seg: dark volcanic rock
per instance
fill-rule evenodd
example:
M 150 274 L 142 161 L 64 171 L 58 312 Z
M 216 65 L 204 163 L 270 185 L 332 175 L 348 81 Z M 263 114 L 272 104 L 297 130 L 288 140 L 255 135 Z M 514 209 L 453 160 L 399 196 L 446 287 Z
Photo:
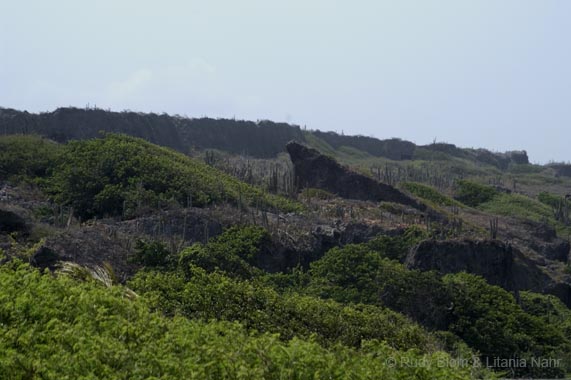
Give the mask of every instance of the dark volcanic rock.
M 30 261 L 32 265 L 41 269 L 48 269 L 52 271 L 56 269 L 59 262 L 63 260 L 58 254 L 48 247 L 42 246 L 34 253 Z
M 471 241 L 467 240 L 459 241 L 447 241 L 425 240 L 413 249 L 406 259 L 405 264 L 410 268 L 424 270 L 436 270 L 442 273 L 455 273 L 464 271 L 484 277 L 492 284 L 508 288 L 513 288 L 513 281 L 510 277 L 513 270 L 514 252 L 512 247 L 499 241 Z
M 466 272 L 482 276 L 491 284 L 500 286 L 510 291 L 528 290 L 541 293 L 547 293 L 555 295 L 569 306 L 571 302 L 571 288 L 568 283 L 556 281 L 544 272 L 521 252 L 510 244 L 495 240 L 451 240 L 445 241 L 427 240 L 414 247 L 407 257 L 405 263 L 408 268 L 423 270 L 435 270 L 443 274 L 451 273 Z
M 527 153 L 524 149 L 524 151 L 514 151 L 506 152 L 505 154 L 510 158 L 512 162 L 516 164 L 523 165 L 529 164 L 529 158 Z
M 561 163 L 563 164 L 550 164 L 549 167 L 553 169 L 555 172 L 555 176 L 571 177 L 571 164 L 565 164 Z
M 14 232 L 27 232 L 28 228 L 27 227 L 24 219 L 18 215 L 10 211 L 2 210 L 0 208 L 0 232 L 5 232 L 9 233 Z
M 301 188 L 317 188 L 325 190 L 344 198 L 379 202 L 384 201 L 399 203 L 423 210 L 425 207 L 392 186 L 380 183 L 366 176 L 351 171 L 341 166 L 333 159 L 320 153 L 316 150 L 295 142 L 289 142 L 286 147 L 294 165 L 295 175 L 297 183 Z
M 129 262 L 129 257 L 132 252 L 131 246 L 133 242 L 128 236 L 119 236 L 116 229 L 103 225 L 95 225 L 60 232 L 47 238 L 43 245 L 32 256 L 30 263 L 38 268 L 55 270 L 61 261 L 70 261 L 91 268 L 101 266 L 105 263 L 109 263 L 121 280 L 125 280 L 130 275 L 134 274 L 137 268 Z
M 310 263 L 319 259 L 331 248 L 348 244 L 354 244 L 366 242 L 381 234 L 398 234 L 403 232 L 399 230 L 388 231 L 379 226 L 349 222 L 351 223 L 321 224 L 310 227 L 310 233 L 302 235 L 295 234 L 295 238 L 282 233 L 272 234 L 271 243 L 257 259 L 256 265 L 268 272 L 272 273 L 288 271 L 298 266 L 309 268 Z
M 537 222 L 530 220 L 518 221 L 519 225 L 523 229 L 523 233 L 519 233 L 517 236 L 513 235 L 506 236 L 511 240 L 518 243 L 518 245 L 531 249 L 548 260 L 553 260 L 560 261 L 565 263 L 569 262 L 570 246 L 568 241 L 558 237 L 555 229 L 548 224 Z
M 557 239 L 554 241 L 549 243 L 545 243 L 536 245 L 531 245 L 530 247 L 535 250 L 547 259 L 552 260 L 560 261 L 566 263 L 570 262 L 569 261 L 570 243 L 563 239 Z

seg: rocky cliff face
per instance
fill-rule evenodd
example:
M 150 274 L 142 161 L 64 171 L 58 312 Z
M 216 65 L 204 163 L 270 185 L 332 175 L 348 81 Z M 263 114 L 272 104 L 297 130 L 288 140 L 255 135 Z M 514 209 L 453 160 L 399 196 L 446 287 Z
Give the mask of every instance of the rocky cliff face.
M 102 132 L 122 133 L 141 138 L 156 144 L 168 147 L 187 153 L 193 148 L 206 149 L 218 149 L 238 154 L 246 154 L 261 158 L 273 157 L 282 152 L 287 142 L 293 139 L 304 141 L 303 135 L 299 127 L 281 123 L 275 123 L 268 121 L 254 122 L 206 118 L 194 119 L 165 115 L 136 113 L 132 112 L 114 112 L 94 109 L 60 108 L 53 112 L 36 114 L 7 109 L 0 109 L 0 134 L 38 134 L 60 142 L 76 139 L 83 139 L 100 137 Z
M 553 264 L 558 262 L 565 263 L 569 263 L 570 259 L 570 245 L 568 240 L 557 236 L 555 228 L 547 223 L 530 220 L 526 220 L 519 218 L 507 217 L 502 220 L 503 224 L 499 228 L 502 239 L 510 242 L 520 250 L 537 261 L 539 265 Z
M 571 164 L 552 164 L 548 166 L 551 168 L 555 171 L 556 176 L 571 177 Z
M 286 148 L 293 162 L 296 181 L 301 188 L 315 188 L 322 189 L 348 199 L 365 200 L 377 202 L 384 201 L 393 202 L 424 210 L 424 206 L 392 186 L 380 183 L 366 176 L 351 171 L 341 166 L 333 159 L 320 153 L 316 150 L 296 142 L 289 142 Z
M 514 279 L 512 278 L 514 255 L 519 255 L 512 247 L 499 241 L 471 241 L 467 240 L 455 241 L 446 241 L 426 240 L 415 247 L 407 257 L 405 263 L 410 268 L 424 270 L 436 270 L 443 274 L 448 273 L 467 272 L 482 276 L 492 284 L 501 286 L 509 289 L 513 288 Z
M 453 156 L 478 162 L 497 167 L 498 168 L 504 170 L 508 168 L 510 164 L 529 164 L 529 159 L 526 151 L 512 151 L 501 153 L 492 152 L 486 149 L 478 149 L 460 148 L 452 144 L 444 143 L 435 143 L 420 147 L 429 151 L 444 153 Z
M 411 250 L 405 261 L 407 268 L 423 270 L 435 270 L 443 274 L 451 273 L 466 272 L 482 276 L 490 283 L 504 288 L 511 291 L 528 290 L 557 295 L 566 305 L 571 305 L 571 287 L 569 283 L 551 278 L 548 273 L 544 271 L 517 249 L 510 244 L 495 240 L 449 240 L 445 241 L 427 240 L 422 242 Z
M 413 158 L 417 146 L 412 142 L 394 138 L 393 139 L 381 140 L 372 137 L 360 136 L 346 136 L 331 132 L 312 131 L 314 135 L 326 142 L 334 148 L 337 149 L 343 146 L 349 146 L 363 151 L 378 157 L 385 157 L 394 160 L 409 160 Z
M 244 154 L 259 158 L 273 157 L 282 152 L 287 142 L 293 140 L 305 142 L 305 135 L 299 126 L 268 121 L 255 122 L 229 119 L 191 118 L 162 114 L 126 112 L 114 112 L 98 109 L 60 108 L 52 112 L 36 114 L 9 109 L 0 108 L 0 134 L 38 134 L 60 142 L 71 140 L 99 137 L 101 131 L 108 132 L 122 133 L 145 139 L 153 143 L 169 147 L 187 154 L 192 148 L 207 149 L 218 149 L 237 154 Z M 419 147 L 412 142 L 393 138 L 384 140 L 363 136 L 345 136 L 332 132 L 308 131 L 336 149 L 346 146 L 361 150 L 377 157 L 384 157 L 394 160 L 412 160 Z M 523 152 L 494 153 L 483 149 L 478 150 L 459 148 L 451 144 L 431 144 L 420 148 L 489 164 L 504 169 L 511 163 L 528 163 L 527 153 Z

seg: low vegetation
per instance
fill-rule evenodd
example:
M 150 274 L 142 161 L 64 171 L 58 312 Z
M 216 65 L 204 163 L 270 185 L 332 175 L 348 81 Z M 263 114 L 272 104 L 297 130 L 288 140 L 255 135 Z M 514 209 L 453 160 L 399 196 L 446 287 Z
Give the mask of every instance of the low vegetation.
M 364 342 L 359 350 L 336 344 L 326 348 L 310 338 L 285 340 L 274 334 L 262 334 L 249 332 L 238 323 L 192 320 L 180 316 L 169 318 L 150 311 L 142 297 L 132 300 L 124 298 L 121 287 L 104 288 L 93 282 L 80 283 L 65 277 L 54 278 L 18 262 L 0 267 L 0 364 L 4 379 L 62 379 L 66 378 L 119 379 L 259 379 L 308 378 L 317 379 L 344 378 L 350 375 L 353 379 L 411 379 L 444 378 L 471 379 L 471 368 L 444 366 L 407 366 L 399 363 L 451 361 L 444 352 L 423 353 L 417 350 L 401 351 L 375 340 Z
M 458 206 L 461 204 L 459 202 L 443 194 L 434 188 L 430 186 L 419 183 L 410 182 L 400 183 L 400 187 L 401 187 L 422 200 L 430 202 L 438 206 Z
M 300 209 L 300 205 L 285 198 L 265 193 L 258 188 L 246 184 L 209 166 L 202 162 L 171 150 L 151 144 L 141 139 L 109 133 L 103 138 L 71 142 L 62 146 L 40 138 L 27 136 L 1 137 L 0 142 L 6 149 L 0 157 L 0 170 L 10 175 L 33 178 L 39 181 L 57 204 L 73 207 L 75 214 L 84 219 L 95 217 L 115 216 L 132 217 L 158 208 L 176 205 L 201 207 L 214 203 L 230 202 L 238 205 L 291 211 Z
M 493 187 L 489 186 L 466 180 L 460 180 L 456 182 L 455 197 L 456 200 L 470 207 L 476 207 L 484 203 L 491 201 L 498 193 Z
M 48 171 L 54 164 L 57 157 L 61 150 L 61 146 L 54 142 L 38 136 L 9 135 L 0 137 L 0 178 L 11 179 L 14 181 L 31 180 L 45 177 Z

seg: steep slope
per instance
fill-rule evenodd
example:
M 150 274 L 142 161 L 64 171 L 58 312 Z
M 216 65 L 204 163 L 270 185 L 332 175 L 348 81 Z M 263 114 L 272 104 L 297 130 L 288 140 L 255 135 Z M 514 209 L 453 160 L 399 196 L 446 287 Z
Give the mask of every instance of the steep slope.
M 420 209 L 425 208 L 415 200 L 393 187 L 376 181 L 368 177 L 351 171 L 341 166 L 333 159 L 320 153 L 316 150 L 295 142 L 289 142 L 286 147 L 294 166 L 296 182 L 302 188 L 318 188 L 349 199 L 366 200 L 376 202 L 385 201 L 407 205 Z

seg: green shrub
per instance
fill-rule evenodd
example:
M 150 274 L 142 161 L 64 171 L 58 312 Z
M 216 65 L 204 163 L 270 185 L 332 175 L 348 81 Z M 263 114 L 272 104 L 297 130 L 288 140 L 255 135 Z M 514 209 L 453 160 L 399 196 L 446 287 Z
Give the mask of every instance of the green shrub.
M 334 299 L 340 302 L 359 302 L 387 307 L 404 314 L 428 327 L 446 330 L 461 338 L 471 348 L 480 352 L 484 359 L 489 358 L 509 359 L 515 357 L 525 359 L 529 362 L 532 357 L 562 359 L 564 366 L 556 368 L 539 368 L 532 366 L 513 368 L 519 376 L 529 375 L 548 377 L 560 376 L 571 362 L 571 338 L 561 321 L 567 314 L 561 312 L 561 319 L 549 320 L 526 312 L 515 301 L 514 297 L 504 289 L 490 285 L 482 278 L 464 273 L 449 275 L 442 278 L 435 273 L 408 270 L 400 263 L 386 259 L 363 244 L 332 249 L 321 259 L 313 263 L 310 270 L 311 278 L 307 292 L 321 297 Z M 534 314 L 543 314 L 539 310 Z
M 430 186 L 418 183 L 412 182 L 406 182 L 399 185 L 403 188 L 408 191 L 412 194 L 422 199 L 433 203 L 439 206 L 448 206 L 459 205 L 459 203 L 449 197 L 444 195 L 434 188 Z
M 553 219 L 553 213 L 550 207 L 536 200 L 520 194 L 500 194 L 491 200 L 478 206 L 478 209 L 494 214 L 516 217 L 540 221 Z
M 437 275 L 432 272 L 424 272 L 408 270 L 398 262 L 384 258 L 377 252 L 373 251 L 365 245 L 349 245 L 342 248 L 334 248 L 328 251 L 323 258 L 313 263 L 310 270 L 312 281 L 307 291 L 311 294 L 325 298 L 331 298 L 339 302 L 364 303 L 387 307 L 402 313 L 431 328 L 445 328 L 447 324 L 447 310 L 450 300 L 447 290 Z
M 562 354 L 570 351 L 571 347 L 569 337 L 565 337 L 555 324 L 549 324 L 540 318 L 527 313 L 516 303 L 512 295 L 503 289 L 487 284 L 485 280 L 479 277 L 465 273 L 444 276 L 444 281 L 449 287 L 453 298 L 452 321 L 448 330 L 461 337 L 471 347 L 479 351 L 482 356 L 492 358 L 517 358 L 530 359 L 531 357 L 560 358 Z M 517 376 L 530 375 L 554 378 L 564 375 L 564 367 L 548 368 L 539 368 L 531 365 L 523 368 L 512 368 Z
M 11 178 L 32 180 L 38 177 L 44 177 L 49 169 L 53 164 L 61 148 L 61 146 L 54 142 L 38 136 L 9 135 L 7 136 L 0 136 L 0 178 Z
M 472 207 L 476 207 L 483 203 L 487 202 L 493 199 L 498 193 L 493 187 L 465 180 L 460 180 L 456 182 L 455 199 L 464 204 Z
M 245 226 L 243 227 L 231 227 L 205 245 L 196 243 L 181 252 L 179 260 L 180 267 L 185 270 L 191 265 L 196 265 L 211 272 L 218 270 L 231 277 L 250 278 L 261 275 L 262 271 L 256 268 L 260 255 L 266 251 L 271 242 L 269 234 L 265 229 L 255 226 Z
M 371 250 L 379 253 L 384 257 L 394 260 L 403 261 L 412 247 L 424 240 L 429 238 L 428 233 L 417 226 L 413 226 L 406 229 L 406 230 L 402 235 L 394 236 L 381 235 L 374 238 L 365 244 Z
M 135 247 L 135 253 L 131 259 L 132 262 L 150 267 L 159 267 L 168 265 L 172 260 L 172 255 L 163 243 L 158 241 L 153 241 L 137 240 Z
M 0 267 L 0 365 L 3 380 L 34 379 L 174 379 L 324 379 L 341 378 L 364 379 L 418 379 L 441 378 L 470 379 L 471 368 L 455 368 L 451 366 L 411 366 L 390 364 L 417 362 L 439 363 L 451 359 L 443 352 L 426 353 L 416 350 L 403 352 L 377 341 L 366 342 L 360 351 L 336 344 L 326 349 L 311 339 L 280 340 L 276 335 L 250 333 L 237 323 L 192 321 L 182 317 L 168 318 L 149 311 L 142 296 L 134 300 L 125 299 L 121 287 L 104 288 L 93 282 L 79 283 L 68 278 L 43 275 L 27 266 L 14 263 Z
M 265 194 L 259 189 L 244 183 L 211 167 L 200 161 L 168 149 L 157 146 L 140 139 L 122 135 L 108 134 L 105 138 L 70 142 L 65 147 L 51 173 L 49 190 L 56 202 L 74 207 L 75 212 L 84 219 L 95 216 L 122 215 L 127 217 L 139 214 L 145 207 L 155 208 L 167 204 L 191 205 L 200 207 L 211 203 L 228 201 L 233 203 L 256 204 L 262 207 L 277 208 L 289 211 L 300 209 L 298 204 L 281 197 Z
M 179 265 L 181 269 L 187 272 L 195 265 L 210 272 L 216 271 L 220 271 L 231 277 L 235 277 L 245 279 L 249 279 L 259 276 L 263 273 L 258 269 L 254 267 L 238 256 L 224 250 L 212 249 L 210 245 L 205 245 L 200 243 L 196 243 L 181 252 L 179 256 Z
M 264 228 L 256 226 L 235 227 L 230 228 L 225 231 L 218 237 L 208 244 L 208 249 L 216 251 L 223 251 L 239 257 L 249 263 L 255 265 L 263 251 L 268 248 L 271 243 L 270 235 Z
M 294 294 L 282 295 L 261 283 L 232 279 L 217 272 L 209 273 L 198 267 L 190 267 L 186 274 L 174 272 L 139 272 L 129 284 L 135 291 L 151 301 L 150 306 L 168 315 L 182 315 L 189 318 L 207 320 L 215 319 L 237 321 L 250 329 L 262 332 L 279 333 L 282 339 L 290 339 L 295 336 L 306 338 L 313 336 L 322 344 L 328 345 L 341 344 L 358 348 L 363 340 L 372 339 L 386 340 L 391 346 L 402 349 L 417 348 L 425 351 L 435 345 L 435 340 L 420 327 L 401 315 L 389 310 L 369 305 L 346 306 L 330 300 L 321 300 L 313 297 Z
M 300 194 L 300 196 L 309 199 L 332 200 L 335 196 L 335 195 L 327 191 L 321 189 L 313 188 L 304 188 Z
M 558 326 L 563 331 L 564 335 L 571 338 L 571 310 L 558 298 L 556 296 L 525 291 L 522 292 L 520 292 L 520 305 L 525 312 L 542 319 L 546 322 Z

